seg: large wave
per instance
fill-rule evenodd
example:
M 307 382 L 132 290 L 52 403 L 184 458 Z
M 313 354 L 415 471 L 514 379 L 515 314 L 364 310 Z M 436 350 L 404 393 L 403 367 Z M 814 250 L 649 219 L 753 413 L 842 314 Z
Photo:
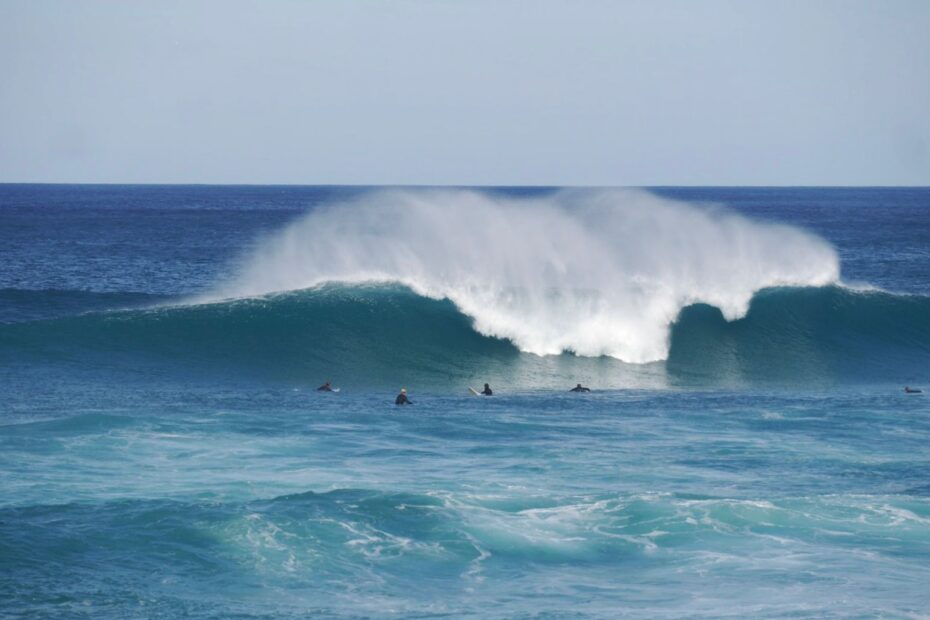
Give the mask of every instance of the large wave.
M 465 190 L 378 191 L 346 203 L 316 209 L 275 235 L 264 238 L 244 260 L 238 276 L 202 298 L 172 306 L 137 308 L 165 300 L 137 295 L 93 295 L 78 291 L 0 291 L 7 308 L 0 318 L 0 366 L 9 370 L 30 359 L 77 364 L 80 369 L 162 374 L 221 373 L 243 380 L 262 377 L 301 383 L 333 377 L 346 386 L 416 384 L 442 387 L 490 379 L 514 387 L 552 387 L 574 379 L 609 387 L 753 381 L 913 380 L 930 355 L 930 297 L 850 290 L 838 284 L 839 262 L 830 244 L 797 228 L 753 221 L 724 210 L 669 201 L 638 191 L 562 191 L 523 200 Z
M 239 298 L 314 287 L 326 282 L 387 282 L 405 285 L 423 297 L 451 300 L 482 335 L 507 339 L 524 352 L 547 354 L 571 352 L 584 356 L 610 356 L 633 364 L 662 360 L 668 356 L 670 328 L 684 307 L 700 302 L 718 308 L 729 321 L 745 316 L 754 293 L 768 287 L 828 285 L 839 280 L 839 260 L 833 248 L 820 238 L 791 226 L 753 221 L 727 210 L 667 200 L 639 190 L 561 191 L 543 197 L 515 198 L 462 190 L 395 190 L 374 192 L 351 201 L 317 208 L 279 233 L 262 241 L 244 263 L 239 276 L 202 299 Z M 414 328 L 408 336 L 417 340 L 425 336 Z
M 0 326 L 0 374 L 38 361 L 37 369 L 60 363 L 84 372 L 129 372 L 143 377 L 211 375 L 238 382 L 264 379 L 307 386 L 331 377 L 346 387 L 414 385 L 442 390 L 488 380 L 504 389 L 563 387 L 579 380 L 600 387 L 662 387 L 670 385 L 731 385 L 763 381 L 826 384 L 837 381 L 921 383 L 930 354 L 930 297 L 859 292 L 840 287 L 767 289 L 756 294 L 744 318 L 728 322 L 717 308 L 701 304 L 686 307 L 671 328 L 669 359 L 652 364 L 628 364 L 609 357 L 541 356 L 521 353 L 509 341 L 483 336 L 472 329 L 471 321 L 448 300 L 431 300 L 398 285 L 326 285 L 307 290 L 217 303 L 91 313 Z

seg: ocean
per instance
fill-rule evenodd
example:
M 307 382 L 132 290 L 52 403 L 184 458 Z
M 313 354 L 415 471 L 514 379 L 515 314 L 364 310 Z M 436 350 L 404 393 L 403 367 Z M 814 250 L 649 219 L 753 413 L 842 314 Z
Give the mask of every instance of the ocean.
M 801 618 L 930 618 L 930 188 L 652 188 L 648 189 L 6 185 L 0 195 L 0 616 L 82 618 Z M 495 395 L 475 398 L 466 388 L 486 383 Z M 414 405 L 393 405 L 402 387 Z M 329 380 L 339 392 L 315 390 Z M 580 382 L 592 392 L 568 392 Z

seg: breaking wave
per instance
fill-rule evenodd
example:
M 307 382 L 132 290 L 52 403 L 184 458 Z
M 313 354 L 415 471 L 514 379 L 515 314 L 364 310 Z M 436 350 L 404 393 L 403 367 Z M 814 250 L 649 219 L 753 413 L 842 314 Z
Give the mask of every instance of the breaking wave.
M 841 287 L 766 289 L 755 295 L 744 318 L 728 322 L 718 308 L 702 304 L 686 306 L 671 327 L 669 356 L 664 362 L 631 365 L 609 357 L 543 356 L 521 353 L 510 341 L 481 335 L 451 301 L 425 298 L 400 285 L 329 285 L 302 291 L 214 303 L 90 313 L 61 318 L 0 325 L 0 360 L 12 364 L 35 358 L 79 364 L 82 368 L 135 369 L 145 372 L 216 373 L 239 380 L 256 377 L 301 382 L 335 377 L 344 386 L 394 385 L 408 383 L 446 388 L 488 378 L 515 388 L 562 386 L 570 377 L 604 387 L 659 387 L 677 382 L 720 383 L 767 380 L 818 382 L 838 380 L 911 380 L 930 358 L 930 298 L 848 290 Z
M 315 287 L 325 283 L 397 283 L 431 299 L 448 299 L 471 320 L 479 334 L 510 340 L 521 351 L 543 355 L 569 352 L 584 356 L 608 356 L 636 364 L 661 360 L 668 357 L 670 328 L 684 307 L 698 303 L 714 306 L 730 321 L 744 316 L 756 291 L 771 287 L 828 285 L 839 281 L 839 258 L 829 243 L 800 229 L 784 225 L 758 222 L 725 210 L 664 199 L 639 190 L 561 191 L 543 197 L 515 198 L 462 190 L 395 190 L 370 193 L 349 202 L 319 207 L 277 234 L 263 240 L 243 264 L 240 275 L 201 300 L 248 297 Z
M 281 231 L 258 241 L 234 278 L 197 299 L 167 301 L 133 294 L 98 295 L 79 291 L 1 291 L 6 306 L 0 322 L 0 360 L 53 359 L 93 368 L 219 373 L 301 382 L 336 376 L 343 385 L 383 385 L 412 382 L 445 387 L 489 377 L 515 387 L 563 385 L 569 377 L 607 387 L 667 385 L 674 382 L 730 383 L 748 380 L 827 381 L 838 379 L 907 381 L 930 357 L 930 298 L 848 288 L 839 284 L 839 261 L 833 248 L 820 238 L 793 227 L 754 221 L 715 207 L 684 204 L 637 191 L 562 191 L 526 199 L 459 190 L 399 190 L 368 193 L 349 202 L 316 208 Z

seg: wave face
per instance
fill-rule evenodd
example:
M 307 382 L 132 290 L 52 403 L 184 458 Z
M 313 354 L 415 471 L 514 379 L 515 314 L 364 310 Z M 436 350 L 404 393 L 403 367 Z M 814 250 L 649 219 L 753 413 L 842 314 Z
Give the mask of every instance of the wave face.
M 305 291 L 207 304 L 181 305 L 96 313 L 0 326 L 0 360 L 5 352 L 14 362 L 24 356 L 82 362 L 92 357 L 94 367 L 139 367 L 141 363 L 207 372 L 234 372 L 236 376 L 265 377 L 284 380 L 338 376 L 346 385 L 356 376 L 360 385 L 396 382 L 414 373 L 437 384 L 447 377 L 458 376 L 491 360 L 512 359 L 520 354 L 507 342 L 485 338 L 471 329 L 470 322 L 450 302 L 425 299 L 397 286 L 344 286 L 328 285 Z
M 204 299 L 239 298 L 314 287 L 326 282 L 358 283 L 375 282 L 403 284 L 424 297 L 451 300 L 482 335 L 510 340 L 521 351 L 544 355 L 572 352 L 582 356 L 608 356 L 634 364 L 662 360 L 669 356 L 669 328 L 684 307 L 698 302 L 714 306 L 730 321 L 745 316 L 754 293 L 764 288 L 784 286 L 821 286 L 837 282 L 840 273 L 838 255 L 826 241 L 795 227 L 753 221 L 732 212 L 664 199 L 636 190 L 562 191 L 544 197 L 511 198 L 458 190 L 395 191 L 374 192 L 345 203 L 319 207 L 275 236 L 265 239 L 245 262 L 239 276 Z
M 912 381 L 920 379 L 930 357 L 930 298 L 916 295 L 896 295 L 880 291 L 856 291 L 840 287 L 804 289 L 770 289 L 755 295 L 746 317 L 729 323 L 717 309 L 704 305 L 690 306 L 683 311 L 673 328 L 668 370 L 677 377 L 699 376 L 723 380 L 799 380 L 817 382 L 841 379 L 863 381 Z
M 71 361 L 97 367 L 142 369 L 152 364 L 186 373 L 196 371 L 293 381 L 308 381 L 333 377 L 346 386 L 419 384 L 442 388 L 487 379 L 514 388 L 560 386 L 572 378 L 604 387 L 657 387 L 674 383 L 730 383 L 748 380 L 830 381 L 845 379 L 906 381 L 930 356 L 930 298 L 854 291 L 839 287 L 767 289 L 755 295 L 744 318 L 729 322 L 719 309 L 702 304 L 685 307 L 671 329 L 669 358 L 664 363 L 635 365 L 604 357 L 522 355 L 509 341 L 480 335 L 472 327 L 472 322 L 449 301 L 429 299 L 399 285 L 326 285 L 303 291 L 208 304 L 101 312 L 0 326 L 0 358 L 14 364 L 29 358 Z

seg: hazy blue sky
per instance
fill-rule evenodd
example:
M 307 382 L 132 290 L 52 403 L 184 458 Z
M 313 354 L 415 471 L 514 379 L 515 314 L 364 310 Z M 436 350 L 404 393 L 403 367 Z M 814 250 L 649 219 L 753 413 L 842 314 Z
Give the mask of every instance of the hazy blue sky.
M 661 184 L 930 184 L 930 1 L 616 2 L 578 1 L 396 2 L 129 2 L 0 0 L 0 181 L 109 182 L 654 185 Z

